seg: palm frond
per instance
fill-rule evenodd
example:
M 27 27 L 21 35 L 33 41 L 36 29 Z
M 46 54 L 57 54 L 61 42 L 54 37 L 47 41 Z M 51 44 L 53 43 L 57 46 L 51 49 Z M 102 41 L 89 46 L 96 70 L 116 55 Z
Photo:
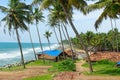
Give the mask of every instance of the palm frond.
M 4 13 L 8 12 L 8 8 L 4 7 L 5 6 L 0 6 L 0 10 Z
M 98 27 L 99 29 L 99 26 L 105 17 L 106 20 L 107 18 L 107 14 L 109 10 L 110 9 L 106 8 L 104 10 L 97 20 L 96 19 L 95 26 L 96 31 Z

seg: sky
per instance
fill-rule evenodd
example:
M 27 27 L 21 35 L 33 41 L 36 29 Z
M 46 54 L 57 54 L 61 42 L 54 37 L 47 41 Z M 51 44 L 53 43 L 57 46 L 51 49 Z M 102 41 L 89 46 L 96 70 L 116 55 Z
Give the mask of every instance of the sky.
M 94 24 L 97 19 L 102 12 L 102 10 L 98 10 L 90 13 L 86 15 L 86 16 L 81 13 L 80 11 L 74 10 L 73 21 L 74 24 L 79 33 L 83 32 L 84 33 L 88 31 L 92 31 L 96 33 L 97 32 L 94 27 Z M 0 42 L 17 42 L 17 41 L 15 33 L 11 35 L 10 36 L 8 32 L 7 29 L 5 34 L 4 31 L 4 23 L 1 23 L 0 26 Z M 45 16 L 45 21 L 43 23 L 41 22 L 38 24 L 41 37 L 43 43 L 46 43 L 47 41 L 43 34 L 46 32 L 44 31 L 50 30 L 52 33 L 52 30 L 48 24 L 47 26 L 47 16 L 49 12 L 47 11 L 43 11 L 43 15 Z M 98 29 L 98 32 L 108 32 L 111 28 L 110 26 L 110 22 L 109 18 L 106 20 L 104 20 Z M 28 32 L 26 31 L 23 32 L 19 31 L 21 42 L 24 42 L 29 43 L 30 41 Z M 38 42 L 38 38 L 36 30 L 35 25 L 30 25 L 30 28 L 32 36 L 33 42 L 37 42 L 36 43 Z M 70 26 L 66 27 L 68 28 L 68 30 L 70 37 L 75 37 L 75 33 L 73 31 Z M 53 33 L 50 38 L 50 40 L 52 43 L 56 43 L 57 41 L 55 37 L 54 33 Z M 0 0 L 0 5 L 5 6 L 7 6 L 7 4 L 9 0 Z M 0 12 L 0 20 L 6 15 Z M 26 3 L 29 4 L 33 1 L 31 0 L 25 0 Z M 120 30 L 118 26 L 119 25 L 119 21 L 117 19 L 117 24 L 118 30 Z M 90 4 L 93 2 L 89 1 L 88 4 Z M 64 37 L 63 38 L 64 40 Z

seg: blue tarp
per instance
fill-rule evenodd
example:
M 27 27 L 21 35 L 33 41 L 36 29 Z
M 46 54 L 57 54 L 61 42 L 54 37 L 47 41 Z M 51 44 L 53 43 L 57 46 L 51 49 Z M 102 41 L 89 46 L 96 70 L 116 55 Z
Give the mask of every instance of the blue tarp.
M 117 62 L 117 65 L 120 65 L 120 62 Z
M 47 55 L 56 57 L 57 56 L 63 52 L 60 50 L 46 50 L 42 52 L 44 53 L 42 54 L 47 54 Z M 41 51 L 40 53 L 42 53 Z

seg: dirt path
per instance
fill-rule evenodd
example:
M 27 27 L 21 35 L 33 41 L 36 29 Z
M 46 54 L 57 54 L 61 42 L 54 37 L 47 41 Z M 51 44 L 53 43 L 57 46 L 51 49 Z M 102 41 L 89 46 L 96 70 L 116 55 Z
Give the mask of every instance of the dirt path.
M 83 60 L 76 63 L 76 71 L 80 72 L 79 73 L 79 75 L 77 79 L 75 80 L 120 80 L 120 76 L 94 76 L 92 75 L 88 76 L 83 74 L 84 71 L 88 71 L 89 70 L 83 67 L 82 66 L 83 63 L 85 63 Z
M 35 76 L 42 75 L 46 73 L 47 73 L 48 68 L 50 68 L 50 66 L 34 66 L 30 67 L 26 67 L 28 68 L 22 71 L 18 71 L 8 72 L 0 72 L 0 80 L 23 80 L 25 78 Z
M 83 74 L 84 71 L 88 71 L 88 69 L 83 67 L 82 68 L 82 64 L 85 62 L 82 60 L 76 63 L 76 72 L 63 72 L 59 74 L 59 75 L 54 78 L 54 80 L 120 80 L 120 76 L 88 76 Z

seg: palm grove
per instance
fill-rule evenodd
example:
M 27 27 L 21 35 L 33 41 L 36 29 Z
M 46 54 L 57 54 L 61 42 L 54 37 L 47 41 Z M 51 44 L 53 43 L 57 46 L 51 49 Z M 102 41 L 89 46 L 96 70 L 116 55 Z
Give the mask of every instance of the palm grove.
M 33 2 L 31 2 L 31 5 L 28 5 L 24 3 L 19 0 L 9 0 L 8 6 L 0 6 L 0 11 L 3 13 L 5 13 L 5 17 L 0 20 L 5 23 L 5 28 L 7 28 L 9 32 L 10 33 L 15 31 L 19 46 L 21 55 L 21 62 L 24 68 L 25 68 L 23 51 L 22 52 L 22 47 L 20 38 L 19 31 L 28 31 L 30 35 L 30 28 L 29 24 L 31 24 L 34 22 L 35 22 L 39 40 L 40 44 L 41 50 L 43 50 L 42 48 L 40 35 L 42 35 L 44 34 L 39 32 L 37 24 L 40 22 L 42 22 L 44 17 L 43 18 L 42 13 L 41 11 L 45 9 L 49 11 L 48 25 L 49 24 L 53 29 L 55 33 L 55 29 L 58 29 L 59 31 L 60 39 L 59 41 L 56 34 L 56 37 L 57 41 L 62 43 L 62 47 L 62 48 L 64 52 L 64 45 L 62 42 L 63 40 L 61 33 L 63 33 L 60 31 L 65 31 L 67 35 L 67 40 L 68 40 L 72 51 L 72 43 L 77 44 L 74 46 L 79 46 L 80 49 L 84 49 L 87 56 L 90 72 L 93 72 L 93 70 L 92 66 L 88 52 L 89 47 L 99 48 L 101 50 L 106 50 L 106 49 L 110 50 L 119 51 L 119 45 L 118 47 L 119 41 L 119 33 L 117 28 L 114 29 L 113 26 L 112 22 L 116 19 L 119 19 L 120 11 L 120 1 L 118 0 L 97 0 L 99 1 L 93 4 L 87 5 L 87 1 L 93 1 L 91 0 L 33 0 Z M 98 33 L 96 34 L 92 32 L 88 32 L 85 34 L 83 33 L 79 34 L 79 32 L 77 30 L 75 25 L 72 20 L 73 18 L 73 10 L 75 9 L 79 11 L 83 14 L 88 14 L 88 13 L 98 9 L 103 9 L 103 11 L 95 23 L 95 27 L 96 29 L 99 28 L 100 23 L 104 20 L 102 19 L 110 19 L 111 23 L 111 26 L 112 30 L 107 33 Z M 76 35 L 76 38 L 72 39 L 72 42 L 69 35 L 68 34 L 68 33 L 66 25 L 70 25 Z M 34 50 L 35 55 L 35 59 L 36 57 L 36 52 Z M 30 36 L 31 42 L 32 44 L 32 40 Z M 34 44 L 33 46 L 33 51 L 34 49 Z

